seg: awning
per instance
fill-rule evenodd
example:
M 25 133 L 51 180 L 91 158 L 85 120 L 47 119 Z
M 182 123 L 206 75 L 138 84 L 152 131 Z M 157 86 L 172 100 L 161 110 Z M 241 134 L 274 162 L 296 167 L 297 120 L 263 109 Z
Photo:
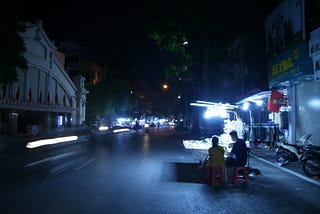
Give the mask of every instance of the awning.
M 271 90 L 269 91 L 262 91 L 253 95 L 250 96 L 236 103 L 238 105 L 240 105 L 247 102 L 256 102 L 256 101 L 268 98 L 271 96 Z
M 194 103 L 190 103 L 191 106 L 208 107 L 207 108 L 219 106 L 220 107 L 222 107 L 227 110 L 232 109 L 238 108 L 238 106 L 229 104 L 230 103 L 218 103 L 206 101 L 197 101 Z

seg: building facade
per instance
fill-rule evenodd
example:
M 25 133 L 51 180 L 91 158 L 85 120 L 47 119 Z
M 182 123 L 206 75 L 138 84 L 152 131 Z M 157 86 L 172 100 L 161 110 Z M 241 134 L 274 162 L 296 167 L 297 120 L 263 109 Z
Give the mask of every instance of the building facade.
M 264 101 L 259 111 L 264 111 L 268 110 L 269 116 L 263 121 L 268 122 L 267 126 L 279 127 L 280 131 L 284 133 L 289 143 L 294 143 L 302 136 L 308 134 L 312 134 L 310 140 L 317 145 L 319 145 L 320 139 L 320 123 L 318 122 L 320 118 L 320 65 L 320 23 L 311 23 L 311 21 L 320 14 L 320 8 L 313 5 L 314 1 L 306 0 L 299 1 L 283 0 L 278 6 L 266 19 L 266 44 L 269 91 L 261 92 L 252 95 L 238 102 L 240 105 L 248 101 L 255 105 L 258 101 Z M 284 95 L 284 99 L 273 99 L 271 91 Z M 276 105 L 281 108 L 275 110 L 271 109 L 267 109 L 267 104 Z M 257 120 L 258 115 L 254 115 L 252 119 Z
M 26 48 L 25 57 L 28 63 L 28 69 L 25 71 L 18 70 L 18 81 L 11 84 L 1 85 L 0 96 L 0 109 L 1 133 L 6 134 L 27 133 L 35 135 L 45 129 L 50 129 L 63 126 L 71 126 L 80 125 L 85 119 L 85 104 L 87 92 L 84 87 L 84 78 L 80 76 L 76 77 L 72 80 L 64 70 L 64 54 L 58 51 L 54 45 L 49 39 L 43 29 L 42 22 L 39 21 L 35 23 L 27 23 L 26 30 L 21 35 L 24 40 Z
M 231 40 L 227 43 L 227 47 L 225 60 L 221 63 L 220 68 L 224 75 L 228 80 L 231 84 L 221 86 L 221 94 L 230 93 L 229 99 L 229 101 L 237 101 L 240 98 L 242 98 L 253 92 L 264 90 L 268 88 L 266 71 L 266 55 L 264 52 L 263 44 L 260 38 L 263 38 L 263 35 L 248 32 L 244 32 L 240 35 Z
M 320 83 L 315 76 L 315 72 L 312 66 L 312 60 L 309 55 L 309 41 L 313 41 L 311 31 L 312 28 L 309 22 L 312 18 L 313 13 L 311 7 L 312 1 L 306 0 L 297 2 L 284 0 L 272 13 L 266 20 L 267 46 L 269 79 L 269 84 L 270 88 L 280 89 L 284 87 L 287 91 L 288 105 L 288 141 L 293 143 L 303 135 L 308 134 L 312 134 L 311 141 L 315 142 L 319 142 L 320 138 L 320 132 L 319 134 L 320 125 L 317 121 L 320 117 Z

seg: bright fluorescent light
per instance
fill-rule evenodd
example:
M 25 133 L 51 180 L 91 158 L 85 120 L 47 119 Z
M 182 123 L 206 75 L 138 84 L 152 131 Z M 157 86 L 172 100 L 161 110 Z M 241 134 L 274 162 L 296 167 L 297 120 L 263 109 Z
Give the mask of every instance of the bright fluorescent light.
M 263 101 L 259 99 L 260 100 L 256 100 L 254 101 L 258 106 L 262 106 L 263 102 Z
M 204 117 L 207 119 L 213 117 L 219 117 L 217 116 L 224 118 L 227 116 L 227 113 L 223 106 L 214 106 L 216 107 L 211 107 L 207 108 L 206 113 L 205 111 Z
M 244 111 L 248 110 L 250 105 L 249 102 L 246 102 L 244 103 L 242 108 L 244 109 L 242 110 L 246 110 Z

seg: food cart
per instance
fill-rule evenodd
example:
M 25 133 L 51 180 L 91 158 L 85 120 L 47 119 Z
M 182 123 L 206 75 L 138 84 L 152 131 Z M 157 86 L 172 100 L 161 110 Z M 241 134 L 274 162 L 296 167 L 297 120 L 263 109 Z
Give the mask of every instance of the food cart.
M 185 149 L 192 153 L 193 160 L 200 163 L 206 159 L 208 154 L 208 149 L 212 146 L 211 139 L 212 138 L 206 138 L 202 140 L 182 140 Z M 231 138 L 226 134 L 225 133 L 217 137 L 219 138 L 219 145 L 223 147 L 225 150 L 225 155 L 226 157 L 229 151 L 230 153 L 231 146 L 230 148 L 230 144 L 232 144 Z
M 219 135 L 215 135 L 219 138 L 219 145 L 223 147 L 226 151 L 225 156 L 229 153 L 232 147 L 232 143 L 233 143 L 229 134 L 233 130 L 237 131 L 239 137 L 242 138 L 243 136 L 244 125 L 241 119 L 237 117 L 237 113 L 233 110 L 239 107 L 237 106 L 231 105 L 227 103 L 226 104 L 203 101 L 198 101 L 189 105 L 193 106 L 197 106 L 202 107 L 208 108 L 207 109 L 204 115 L 205 118 L 215 117 L 219 117 L 223 119 L 224 123 L 223 124 L 223 133 Z M 194 161 L 199 161 L 200 163 L 205 160 L 208 154 L 208 150 L 212 145 L 211 141 L 212 137 L 202 139 L 186 139 L 182 140 L 184 148 L 192 153 Z M 230 114 L 233 114 L 233 119 L 230 119 Z

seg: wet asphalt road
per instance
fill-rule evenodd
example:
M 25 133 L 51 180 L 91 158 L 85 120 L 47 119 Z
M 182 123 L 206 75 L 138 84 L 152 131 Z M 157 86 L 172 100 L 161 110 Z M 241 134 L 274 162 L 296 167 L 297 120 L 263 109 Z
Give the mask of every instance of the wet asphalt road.
M 0 199 L 1 213 L 230 213 L 234 212 L 247 213 L 318 213 L 320 209 L 320 185 L 308 182 L 268 163 L 254 157 L 250 158 L 250 166 L 259 169 L 261 174 L 250 178 L 248 186 L 228 184 L 213 187 L 204 183 L 204 172 L 193 159 L 191 153 L 182 146 L 182 139 L 187 137 L 164 131 L 152 131 L 147 134 L 130 132 L 100 136 L 96 144 L 84 143 L 39 149 L 35 151 L 18 154 L 14 163 L 15 170 L 9 167 L 4 164 L 7 159 L 2 159 L 2 178 L 0 188 Z M 3 172 L 7 172 L 6 177 Z

